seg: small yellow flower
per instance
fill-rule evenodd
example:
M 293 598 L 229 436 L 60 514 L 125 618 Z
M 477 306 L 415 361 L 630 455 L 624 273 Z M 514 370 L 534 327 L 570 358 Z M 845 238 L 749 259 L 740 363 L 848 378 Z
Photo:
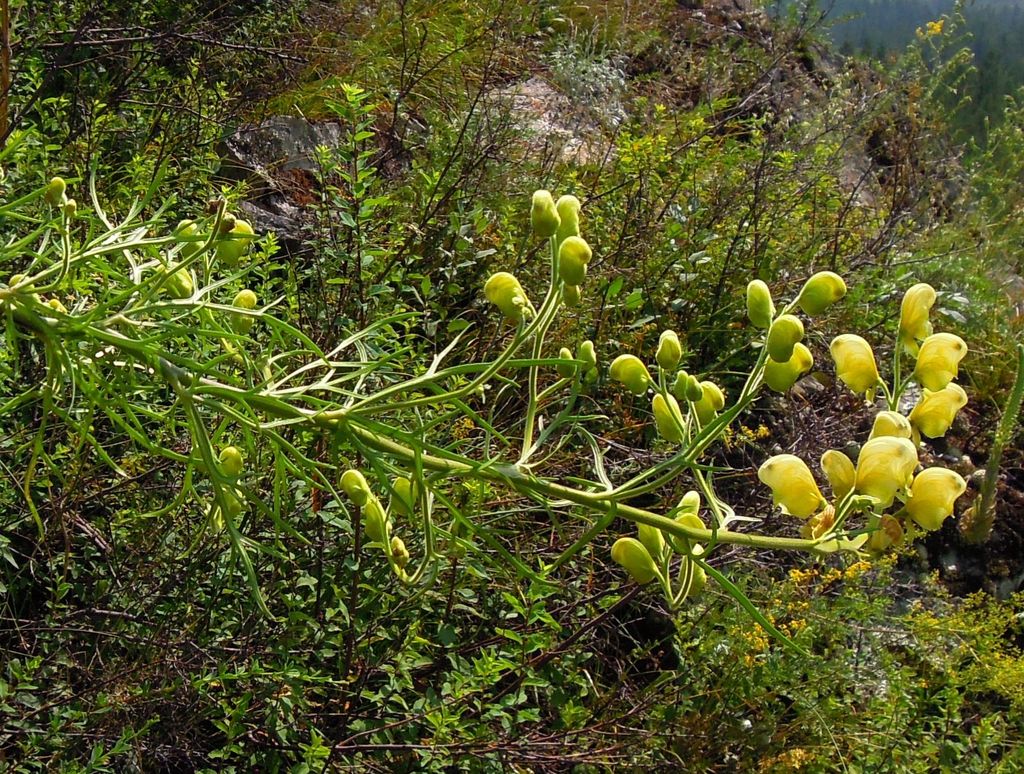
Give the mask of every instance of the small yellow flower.
M 918 460 L 916 446 L 908 439 L 889 436 L 881 436 L 867 441 L 862 448 L 857 462 L 856 490 L 860 493 L 875 497 L 883 508 L 891 505 L 898 491 L 905 490 L 911 483 Z
M 532 228 L 535 235 L 540 238 L 548 238 L 555 235 L 561 220 L 551 193 L 547 190 L 540 189 L 533 193 L 530 216 Z
M 495 304 L 506 318 L 515 323 L 521 322 L 527 312 L 531 309 L 529 301 L 517 278 L 508 272 L 497 272 L 489 277 L 484 287 L 485 296 L 491 303 Z
M 929 313 L 936 300 L 936 291 L 926 283 L 918 283 L 907 290 L 902 301 L 899 329 L 899 339 L 906 349 L 914 355 L 918 350 L 918 341 L 924 339 L 931 334 L 932 329 L 929 319 Z
M 664 330 L 661 335 L 656 353 L 656 360 L 661 368 L 667 371 L 672 371 L 678 366 L 682 356 L 682 346 L 678 335 L 672 330 Z
M 671 395 L 664 397 L 659 393 L 654 396 L 652 403 L 652 409 L 659 434 L 666 440 L 673 443 L 679 443 L 683 437 L 683 417 L 677 400 Z
M 769 357 L 765 367 L 764 378 L 765 383 L 772 389 L 781 393 L 788 391 L 802 375 L 810 370 L 813 365 L 813 358 L 808 348 L 803 343 L 798 343 L 794 346 L 792 358 L 784 363 L 778 363 Z
M 911 517 L 918 525 L 927 530 L 932 531 L 940 529 L 944 520 L 953 513 L 955 500 L 966 491 L 966 482 L 959 474 L 951 470 L 933 467 L 924 470 L 916 476 L 911 487 L 911 495 L 906 504 L 906 508 Z
M 775 309 L 769 287 L 762 280 L 753 280 L 748 284 L 746 292 L 747 314 L 749 319 L 755 327 L 768 330 L 775 314 Z
M 856 480 L 856 470 L 854 464 L 847 455 L 839 451 L 830 449 L 823 453 L 820 460 L 820 465 L 829 482 L 836 500 L 840 500 L 855 488 Z
M 968 349 L 966 343 L 958 336 L 948 333 L 939 333 L 928 336 L 920 346 L 915 371 L 915 377 L 922 386 L 933 391 L 941 390 L 957 376 L 959 363 L 966 354 Z
M 767 336 L 766 345 L 769 355 L 772 359 L 779 363 L 787 362 L 792 356 L 795 345 L 802 340 L 804 333 L 804 328 L 800 319 L 792 315 L 786 314 L 778 317 L 772 323 Z
M 557 201 L 556 208 L 560 221 L 556 234 L 556 240 L 559 245 L 569 236 L 580 236 L 579 217 L 581 209 L 581 204 L 578 198 L 572 195 L 563 195 Z
M 790 454 L 774 455 L 763 463 L 757 472 L 760 481 L 771 488 L 775 505 L 780 507 L 783 512 L 800 518 L 808 518 L 826 503 L 809 468 L 800 458 Z
M 949 383 L 942 390 L 934 391 L 925 389 L 921 398 L 910 414 L 909 421 L 917 431 L 929 438 L 938 438 L 943 436 L 950 428 L 959 410 L 965 406 L 968 400 L 965 391 L 956 383 Z
M 878 413 L 875 418 L 869 438 L 874 438 L 882 436 L 888 436 L 906 438 L 912 438 L 912 428 L 908 419 L 899 413 L 885 410 Z
M 654 563 L 646 547 L 638 539 L 625 537 L 617 540 L 613 545 L 611 551 L 612 559 L 626 570 L 637 583 L 644 584 L 648 583 L 656 577 L 656 571 Z
M 830 346 L 830 351 L 835 362 L 837 376 L 855 393 L 866 393 L 869 400 L 880 379 L 873 352 L 869 343 L 861 337 L 853 334 L 844 334 L 834 338 Z
M 939 20 L 927 22 L 927 34 L 929 37 L 933 36 L 942 35 L 944 24 L 944 18 Z
M 710 381 L 703 381 L 699 383 L 702 393 L 701 398 L 692 405 L 701 425 L 706 425 L 716 417 L 718 411 L 724 408 L 725 402 L 725 396 L 723 392 L 717 385 Z
M 621 383 L 631 392 L 636 395 L 643 395 L 652 381 L 649 373 L 643 362 L 634 355 L 624 354 L 619 356 L 611 363 L 609 373 L 611 378 Z
M 801 310 L 810 317 L 820 314 L 846 294 L 847 288 L 843 278 L 830 270 L 817 273 L 806 281 L 796 301 Z

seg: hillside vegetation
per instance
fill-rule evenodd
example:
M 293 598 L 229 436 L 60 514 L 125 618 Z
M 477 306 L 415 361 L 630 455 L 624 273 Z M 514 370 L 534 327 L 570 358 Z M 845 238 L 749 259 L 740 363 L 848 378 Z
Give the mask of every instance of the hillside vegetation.
M 1024 109 L 1011 100 L 978 148 L 959 143 L 958 108 L 973 58 L 949 29 L 929 27 L 884 69 L 833 51 L 813 14 L 780 18 L 745 0 L 573 3 L 434 0 L 84 3 L 11 1 L 0 154 L 0 385 L 0 762 L 13 772 L 484 771 L 1015 772 L 1024 767 L 1024 576 L 1023 335 Z

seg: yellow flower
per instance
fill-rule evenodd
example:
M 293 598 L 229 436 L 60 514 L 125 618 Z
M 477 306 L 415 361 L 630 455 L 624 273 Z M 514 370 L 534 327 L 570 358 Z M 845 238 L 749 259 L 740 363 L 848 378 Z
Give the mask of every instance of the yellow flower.
M 632 394 L 643 395 L 651 382 L 650 374 L 642 361 L 634 355 L 624 354 L 617 357 L 610 365 L 609 374 L 611 378 L 622 383 Z
M 644 584 L 649 583 L 656 575 L 655 565 L 646 547 L 638 539 L 625 537 L 617 540 L 613 545 L 611 551 L 612 559 L 626 570 L 637 583 Z
M 701 388 L 701 398 L 692 405 L 701 425 L 706 425 L 715 418 L 717 412 L 724 408 L 725 402 L 725 396 L 723 392 L 717 385 L 710 381 L 703 381 L 698 384 Z
M 916 430 L 929 438 L 937 438 L 943 436 L 950 428 L 959 410 L 965 406 L 968 400 L 965 392 L 958 384 L 950 383 L 941 390 L 935 391 L 925 389 L 921 398 L 910 414 L 909 421 Z
M 862 448 L 858 459 L 856 471 L 856 491 L 876 498 L 882 507 L 887 507 L 892 504 L 897 492 L 905 489 L 911 484 L 917 463 L 917 451 L 915 445 L 908 439 L 889 436 L 880 436 L 866 442 Z
M 836 450 L 826 450 L 820 460 L 820 465 L 830 484 L 834 495 L 837 500 L 841 499 L 854 488 L 856 481 L 856 470 L 854 464 L 846 454 Z
M 944 25 L 944 18 L 936 21 L 930 21 L 926 23 L 928 37 L 942 34 Z
M 824 509 L 810 518 L 801 528 L 800 533 L 803 538 L 816 540 L 828 534 L 832 529 L 835 523 L 836 512 L 833 506 L 827 504 Z
M 672 330 L 664 330 L 661 335 L 656 353 L 656 360 L 661 368 L 667 371 L 672 371 L 677 367 L 682 357 L 682 347 L 678 335 Z
M 899 413 L 885 410 L 878 413 L 875 418 L 869 438 L 874 438 L 882 436 L 888 436 L 906 438 L 912 438 L 912 428 L 908 419 Z
M 540 238 L 548 238 L 555 235 L 561 220 L 551 193 L 547 190 L 540 189 L 533 193 L 530 216 L 532 228 L 535 235 Z
M 579 214 L 581 210 L 581 204 L 578 198 L 572 195 L 563 195 L 557 201 L 556 208 L 560 221 L 556 234 L 556 240 L 559 245 L 569 236 L 579 236 Z
M 575 307 L 579 305 L 581 301 L 581 294 L 579 286 L 569 285 L 563 285 L 563 300 L 567 307 Z
M 915 371 L 915 377 L 922 386 L 933 391 L 943 390 L 958 374 L 958 365 L 967 352 L 967 345 L 960 337 L 949 333 L 938 333 L 927 337 L 920 346 Z
M 892 545 L 901 542 L 904 534 L 904 530 L 898 520 L 891 515 L 885 514 L 881 518 L 877 529 L 871 533 L 867 546 L 871 552 L 880 553 Z
M 491 303 L 495 304 L 506 318 L 515 323 L 519 323 L 530 308 L 530 303 L 523 289 L 515 276 L 506 272 L 498 272 L 490 276 L 484 287 L 485 296 Z
M 918 525 L 927 530 L 932 531 L 940 529 L 944 520 L 953 513 L 955 500 L 966 490 L 966 482 L 959 474 L 951 470 L 933 467 L 924 470 L 916 476 L 911 487 L 911 495 L 906 504 L 906 508 L 911 517 Z
M 899 338 L 904 347 L 913 354 L 917 353 L 918 348 L 917 341 L 922 340 L 931 334 L 932 329 L 929 319 L 929 313 L 936 300 L 936 291 L 926 283 L 918 283 L 907 290 L 902 301 L 899 329 Z
M 770 357 L 780 364 L 789 360 L 792 356 L 795 345 L 802 340 L 804 333 L 804 326 L 798 317 L 786 314 L 776 318 L 769 329 L 766 342 L 766 346 Z
M 785 513 L 801 518 L 808 518 L 826 503 L 809 469 L 802 459 L 790 454 L 772 456 L 758 469 L 758 477 L 760 481 L 771 488 L 775 505 L 780 507 Z
M 679 443 L 683 437 L 683 417 L 678 403 L 672 395 L 665 397 L 659 393 L 654 396 L 652 403 L 652 409 L 659 434 L 666 440 L 673 443 Z
M 775 313 L 775 309 L 769 288 L 762 280 L 753 280 L 748 284 L 746 292 L 747 314 L 750 321 L 757 328 L 766 329 L 770 327 Z
M 637 524 L 637 538 L 647 550 L 650 557 L 655 560 L 660 560 L 665 550 L 665 542 L 664 537 L 660 529 L 646 524 Z
M 830 351 L 835 362 L 837 376 L 855 393 L 867 393 L 870 398 L 880 378 L 874 356 L 870 344 L 860 336 L 849 334 L 844 334 L 834 338 L 830 346 Z
M 577 236 L 568 236 L 561 244 L 558 254 L 560 276 L 566 285 L 577 286 L 581 285 L 586 275 L 587 267 L 592 257 L 592 250 L 586 241 Z
M 824 271 L 815 274 L 806 281 L 796 301 L 797 305 L 809 316 L 814 316 L 820 314 L 846 294 L 847 288 L 843 279 L 836 273 L 829 271 Z
M 765 383 L 772 389 L 779 392 L 787 392 L 797 380 L 813 366 L 813 358 L 808 348 L 803 343 L 797 343 L 794 347 L 792 357 L 784 363 L 778 363 L 769 357 L 765 367 L 764 378 Z

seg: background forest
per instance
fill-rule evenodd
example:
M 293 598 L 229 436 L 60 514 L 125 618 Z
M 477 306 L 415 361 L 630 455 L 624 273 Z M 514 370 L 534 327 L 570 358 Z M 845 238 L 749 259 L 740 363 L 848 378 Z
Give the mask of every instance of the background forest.
M 474 771 L 1013 772 L 1024 769 L 1024 478 L 1019 344 L 1024 337 L 1024 107 L 1013 95 L 1021 80 L 1017 4 L 908 2 L 834 4 L 863 18 L 830 28 L 813 8 L 732 0 L 513 3 L 502 0 L 116 0 L 5 1 L 0 171 L 0 769 L 22 772 Z M 925 433 L 912 462 L 966 484 L 951 516 L 886 542 L 871 505 L 818 471 L 826 449 L 860 460 L 880 409 L 907 414 L 931 393 L 897 340 L 905 332 L 904 291 L 924 282 L 937 291 L 925 322 L 968 343 L 956 378 L 968 400 L 938 433 Z M 779 390 L 761 384 L 774 343 L 747 306 L 752 279 L 798 322 L 808 362 Z M 781 512 L 758 470 L 781 454 L 803 458 L 834 501 L 808 521 Z M 569 283 L 560 242 L 531 206 L 536 189 L 579 197 L 579 232 L 591 249 Z M 859 333 L 895 388 L 851 390 L 829 342 Z M 847 289 L 821 304 L 789 304 L 822 271 L 841 275 Z M 641 357 L 647 376 L 623 377 L 622 354 Z

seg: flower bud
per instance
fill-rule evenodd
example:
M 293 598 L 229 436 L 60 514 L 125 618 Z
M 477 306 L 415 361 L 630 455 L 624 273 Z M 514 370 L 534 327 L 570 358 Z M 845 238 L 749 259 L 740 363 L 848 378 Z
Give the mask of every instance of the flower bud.
M 199 235 L 198 227 L 193 220 L 186 219 L 179 222 L 174 231 L 174 235 L 179 241 L 183 242 L 180 252 L 181 259 L 187 259 L 196 253 L 203 244 L 196 239 Z
M 957 472 L 948 469 L 932 467 L 924 470 L 915 477 L 910 489 L 910 498 L 906 504 L 907 511 L 917 524 L 928 531 L 935 531 L 940 529 L 945 518 L 952 515 L 956 499 L 966 491 L 966 482 Z
M 611 378 L 621 383 L 631 392 L 636 395 L 644 395 L 652 380 L 649 373 L 643 362 L 634 355 L 624 354 L 617 357 L 610 365 L 609 374 Z
M 867 393 L 872 394 L 880 379 L 872 349 L 869 343 L 861 337 L 853 334 L 844 334 L 834 338 L 830 346 L 830 351 L 835 362 L 837 376 L 855 393 Z
M 258 300 L 255 293 L 249 289 L 243 289 L 236 294 L 232 302 L 232 306 L 242 309 L 252 310 L 257 306 Z M 235 313 L 231 313 L 231 326 L 234 331 L 241 335 L 247 334 L 253 326 L 256 318 L 250 315 Z
M 598 362 L 593 342 L 590 340 L 586 340 L 580 346 L 578 355 L 578 359 L 584 362 L 583 371 L 586 372 L 596 368 Z
M 721 389 L 711 381 L 703 381 L 698 383 L 701 389 L 701 398 L 693 403 L 694 411 L 701 425 L 705 426 L 717 416 L 717 412 L 724 408 L 725 402 L 725 396 Z M 691 390 L 691 386 L 688 382 L 687 390 Z M 696 377 L 690 377 L 695 381 Z
M 656 577 L 656 570 L 654 562 L 647 549 L 640 541 L 634 538 L 625 537 L 617 540 L 613 545 L 611 551 L 612 559 L 626 570 L 637 583 L 644 584 L 648 583 Z
M 63 205 L 66 189 L 66 183 L 64 179 L 60 177 L 53 177 L 46 187 L 44 194 L 44 199 L 50 206 L 55 207 Z
M 910 353 L 916 354 L 918 350 L 917 342 L 924 339 L 932 333 L 932 327 L 929 321 L 929 313 L 937 297 L 936 291 L 926 283 L 918 283 L 907 290 L 902 301 L 899 328 L 899 340 Z
M 886 436 L 881 436 L 867 441 L 862 448 L 857 461 L 856 474 L 856 492 L 876 498 L 883 508 L 891 505 L 898 491 L 905 490 L 910 484 L 918 461 L 916 447 L 909 439 Z
M 706 585 L 707 579 L 706 571 L 700 565 L 693 563 L 692 572 L 690 583 L 686 594 L 686 598 L 691 599 L 699 595 Z M 692 560 L 687 559 L 683 560 L 692 562 Z
M 689 402 L 698 402 L 702 400 L 704 395 L 704 391 L 702 383 L 696 376 L 687 374 L 682 374 L 685 378 L 681 387 L 682 398 Z M 677 379 L 677 386 L 680 380 Z
M 372 542 L 383 543 L 387 536 L 389 529 L 388 516 L 378 499 L 371 495 L 362 509 L 362 516 L 364 520 L 364 529 L 366 535 Z
M 533 192 L 530 216 L 533 233 L 539 238 L 548 238 L 555 235 L 561 219 L 557 211 L 553 197 L 549 191 L 541 189 Z
M 667 371 L 672 371 L 677 367 L 682 357 L 682 347 L 678 335 L 672 330 L 664 330 L 661 335 L 656 353 L 656 360 L 661 368 Z
M 581 296 L 580 287 L 575 285 L 563 285 L 563 300 L 566 306 L 573 308 L 578 306 L 581 301 Z
M 575 374 L 577 369 L 577 365 L 573 360 L 573 354 L 568 348 L 562 347 L 559 352 L 559 357 L 568 362 L 563 363 L 556 366 L 556 370 L 559 376 L 565 379 L 571 379 Z
M 244 220 L 238 219 L 233 224 L 229 231 L 223 236 L 217 246 L 215 256 L 218 261 L 231 268 L 237 266 L 242 256 L 248 249 L 250 243 L 254 238 L 254 232 L 250 224 Z
M 410 560 L 410 554 L 403 540 L 397 536 L 393 536 L 390 541 L 391 555 L 396 566 L 400 569 L 406 567 Z
M 70 220 L 75 218 L 77 211 L 77 203 L 75 199 L 69 198 L 63 203 L 63 213 L 66 219 Z
M 700 493 L 696 490 L 689 490 L 684 495 L 674 511 L 676 521 L 682 521 L 683 517 L 696 517 L 697 523 L 690 521 L 685 523 L 702 528 L 705 526 L 698 516 L 701 505 L 701 498 Z
M 219 455 L 220 468 L 225 475 L 231 478 L 237 478 L 241 473 L 244 467 L 243 460 L 243 456 L 240 450 L 234 446 L 227 446 L 222 449 Z
M 768 333 L 766 345 L 770 357 L 778 363 L 787 362 L 792 356 L 795 345 L 802 340 L 804 333 L 804 327 L 799 318 L 787 314 L 779 317 L 772 323 Z
M 774 502 L 784 513 L 801 518 L 808 518 L 826 503 L 809 468 L 803 460 L 791 454 L 782 454 L 771 457 L 762 464 L 757 472 L 760 481 L 771 488 Z
M 955 383 L 949 383 L 943 390 L 933 391 L 924 388 L 923 394 L 909 416 L 909 422 L 918 432 L 929 438 L 938 438 L 944 436 L 951 426 L 959 410 L 967 404 L 968 400 L 964 389 Z
M 557 201 L 556 208 L 560 221 L 556 234 L 556 240 L 560 245 L 567 237 L 580 235 L 579 222 L 579 214 L 581 210 L 581 202 L 573 195 L 563 195 Z
M 391 501 L 391 509 L 401 515 L 408 517 L 412 515 L 415 507 L 419 500 L 419 488 L 409 477 L 397 477 L 392 483 L 394 494 Z
M 747 317 L 756 328 L 766 329 L 770 327 L 775 314 L 775 308 L 768 285 L 760 280 L 753 280 L 748 283 L 746 293 Z
M 682 441 L 683 435 L 683 417 L 678 403 L 672 395 L 665 397 L 659 393 L 654 396 L 652 403 L 652 409 L 658 431 L 662 438 L 672 443 L 678 443 Z
M 191 298 L 194 293 L 194 284 L 190 272 L 184 268 L 172 270 L 165 286 L 172 298 L 179 299 L 186 299 Z
M 369 499 L 371 492 L 368 484 L 364 476 L 360 471 L 353 469 L 349 469 L 344 472 L 340 480 L 340 485 L 345 494 L 349 497 L 355 505 L 362 506 L 366 504 Z
M 218 228 L 218 233 L 223 236 L 229 233 L 234 227 L 236 223 L 236 217 L 230 213 L 225 212 L 221 218 Z
M 823 312 L 846 294 L 847 288 L 843 279 L 836 273 L 829 271 L 823 271 L 815 274 L 806 281 L 796 301 L 801 310 L 809 316 L 815 316 Z
M 641 523 L 637 525 L 638 539 L 647 550 L 650 557 L 656 561 L 660 560 L 665 550 L 665 543 L 664 536 L 660 529 Z
M 958 365 L 967 352 L 967 345 L 960 337 L 949 333 L 939 333 L 928 336 L 920 346 L 915 371 L 915 378 L 924 388 L 934 391 L 943 390 L 958 374 Z
M 908 419 L 899 413 L 891 411 L 880 411 L 875 417 L 869 439 L 884 436 L 907 438 L 912 438 L 912 428 Z
M 561 244 L 559 251 L 559 270 L 560 276 L 566 285 L 580 286 L 586 275 L 587 267 L 592 257 L 592 251 L 588 244 L 581 238 L 577 236 L 569 236 Z
M 46 303 L 47 306 L 53 310 L 59 312 L 63 314 L 68 314 L 68 310 L 59 299 L 55 298 L 50 298 Z
M 505 318 L 515 323 L 520 323 L 530 309 L 529 301 L 523 289 L 515 276 L 506 272 L 498 272 L 490 276 L 484 287 L 485 296 L 489 301 L 497 306 Z
M 797 343 L 794 347 L 792 357 L 784 363 L 778 363 L 769 357 L 765 367 L 764 380 L 768 387 L 778 392 L 783 393 L 789 390 L 801 376 L 810 370 L 813 365 L 813 358 L 808 348 L 803 343 Z
M 829 482 L 835 499 L 840 500 L 853 490 L 856 482 L 856 469 L 849 457 L 840 451 L 830 449 L 823 453 L 820 460 L 820 466 Z

